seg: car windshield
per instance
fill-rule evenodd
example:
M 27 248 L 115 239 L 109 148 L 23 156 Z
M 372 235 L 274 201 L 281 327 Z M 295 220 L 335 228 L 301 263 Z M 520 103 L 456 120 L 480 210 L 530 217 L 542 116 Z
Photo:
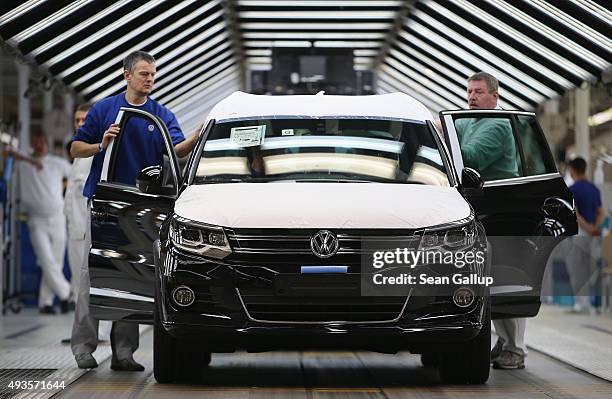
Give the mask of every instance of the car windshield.
M 194 184 L 245 182 L 272 182 L 276 181 L 319 182 L 373 182 L 404 183 L 449 186 L 448 174 L 432 130 L 424 122 L 351 118 L 347 119 L 309 118 L 275 119 L 229 121 L 216 124 L 206 141 L 195 174 Z

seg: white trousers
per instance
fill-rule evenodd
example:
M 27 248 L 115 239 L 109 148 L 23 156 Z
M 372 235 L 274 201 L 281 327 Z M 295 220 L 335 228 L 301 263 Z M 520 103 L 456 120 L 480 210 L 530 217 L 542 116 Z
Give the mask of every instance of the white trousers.
M 511 318 L 509 319 L 505 319 L 493 320 L 493 322 L 497 335 L 504 340 L 503 349 L 523 356 L 527 356 L 527 348 L 524 342 L 526 323 L 526 318 Z
M 84 266 L 89 252 L 89 246 L 84 236 L 82 239 L 68 238 L 68 255 L 71 272 L 72 275 L 71 282 L 72 291 L 75 297 L 75 302 L 78 301 L 78 297 L 81 278 L 81 270 Z M 110 340 L 110 333 L 112 325 L 111 321 L 100 321 L 98 338 L 101 340 Z M 88 316 L 88 308 L 81 307 L 80 311 L 85 312 Z M 70 230 L 70 223 L 67 228 Z
M 37 262 L 42 271 L 42 276 L 39 291 L 39 307 L 45 306 L 53 304 L 54 295 L 58 296 L 60 300 L 65 300 L 69 299 L 70 293 L 70 285 L 64 276 L 62 271 L 64 262 L 64 257 L 66 242 L 66 228 L 64 215 L 61 212 L 56 215 L 46 216 L 41 216 L 33 215 L 29 216 L 27 224 L 30 232 L 30 237 L 35 254 L 37 258 Z

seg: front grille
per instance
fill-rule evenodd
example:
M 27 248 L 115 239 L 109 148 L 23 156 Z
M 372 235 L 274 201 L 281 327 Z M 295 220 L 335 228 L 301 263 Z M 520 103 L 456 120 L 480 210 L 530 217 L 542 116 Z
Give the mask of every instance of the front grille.
M 401 316 L 407 302 L 407 297 L 346 296 L 326 296 L 318 297 L 280 296 L 272 294 L 267 290 L 248 289 L 250 290 L 238 290 L 238 294 L 248 315 L 256 321 L 282 322 L 293 323 L 319 323 L 340 322 L 357 323 L 361 322 L 370 323 L 378 323 L 395 321 Z
M 238 254 L 287 254 L 312 255 L 310 241 L 312 237 L 320 229 L 296 229 L 292 230 L 286 229 L 281 230 L 275 229 L 245 229 L 241 231 L 228 231 L 228 238 L 233 251 Z M 338 255 L 361 254 L 364 250 L 362 243 L 384 242 L 386 244 L 405 247 L 410 246 L 417 246 L 421 237 L 420 232 L 401 230 L 372 230 L 364 231 L 331 230 L 337 235 L 339 242 Z

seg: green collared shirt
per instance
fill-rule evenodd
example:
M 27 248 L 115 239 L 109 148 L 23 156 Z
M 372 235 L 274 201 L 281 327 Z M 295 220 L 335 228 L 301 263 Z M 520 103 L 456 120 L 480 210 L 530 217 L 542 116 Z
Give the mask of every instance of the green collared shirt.
M 485 181 L 509 178 L 518 176 L 517 157 L 513 134 L 509 120 L 504 118 L 465 118 L 456 120 L 455 125 L 465 166 L 477 170 Z

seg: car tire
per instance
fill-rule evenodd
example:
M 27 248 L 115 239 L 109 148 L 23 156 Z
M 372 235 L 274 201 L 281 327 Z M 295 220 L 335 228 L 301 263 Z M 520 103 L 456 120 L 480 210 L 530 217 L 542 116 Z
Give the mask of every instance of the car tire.
M 179 340 L 168 333 L 163 326 L 161 320 L 159 307 L 156 302 L 154 316 L 154 377 L 158 383 L 191 382 L 198 380 L 202 375 L 203 369 L 209 365 L 211 361 L 211 353 L 198 348 L 196 344 L 189 340 Z M 157 301 L 160 295 L 156 295 L 156 301 Z
M 485 384 L 489 377 L 490 367 L 491 324 L 490 298 L 488 299 L 485 308 L 485 313 L 482 319 L 482 327 L 478 335 L 469 341 L 464 343 L 459 343 L 460 347 L 440 352 L 438 357 L 439 363 L 439 371 L 440 377 L 443 383 L 457 384 Z
M 422 353 L 420 357 L 422 365 L 427 368 L 433 368 L 438 367 L 439 363 L 438 361 L 438 357 L 437 353 L 433 352 L 424 352 L 426 353 Z

